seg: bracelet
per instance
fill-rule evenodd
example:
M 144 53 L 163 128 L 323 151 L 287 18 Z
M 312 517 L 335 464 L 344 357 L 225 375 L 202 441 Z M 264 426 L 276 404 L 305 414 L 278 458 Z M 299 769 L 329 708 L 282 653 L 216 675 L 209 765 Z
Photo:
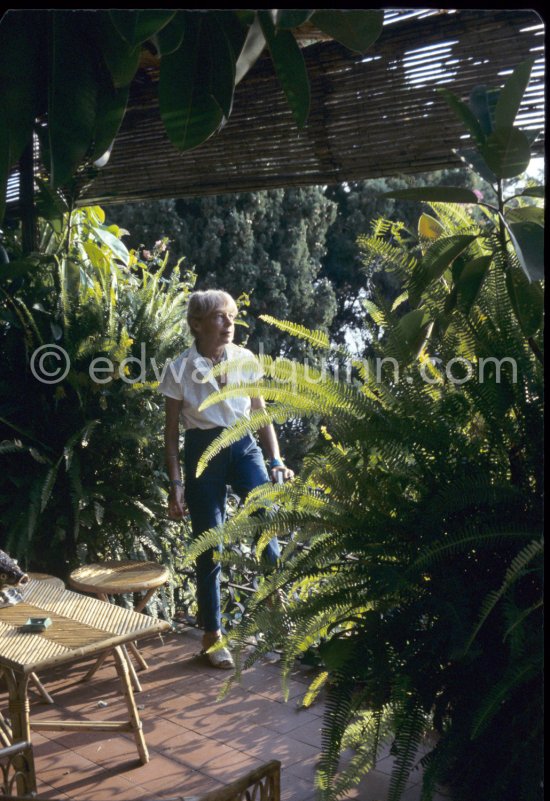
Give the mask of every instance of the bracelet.
M 183 488 L 183 483 L 181 479 L 176 479 L 174 480 L 170 480 L 169 484 L 171 488 L 173 486 L 178 486 Z
M 272 469 L 276 467 L 284 467 L 284 463 L 278 458 L 274 458 L 270 460 L 270 469 Z

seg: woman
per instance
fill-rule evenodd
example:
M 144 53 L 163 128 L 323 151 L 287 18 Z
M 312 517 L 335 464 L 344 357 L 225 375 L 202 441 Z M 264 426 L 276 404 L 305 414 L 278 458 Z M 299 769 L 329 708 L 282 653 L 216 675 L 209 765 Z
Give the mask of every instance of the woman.
M 250 411 L 266 407 L 263 399 L 245 396 L 221 401 L 199 412 L 202 402 L 225 383 L 241 379 L 253 381 L 260 377 L 259 365 L 240 369 L 236 378 L 229 373 L 217 379 L 208 374 L 221 361 L 253 356 L 251 352 L 233 343 L 237 306 L 230 294 L 219 290 L 192 292 L 188 307 L 187 319 L 195 343 L 169 365 L 158 388 L 166 397 L 165 453 L 170 482 L 169 516 L 179 520 L 188 508 L 194 538 L 207 530 L 224 522 L 228 483 L 243 501 L 251 490 L 270 479 L 262 454 L 253 436 L 248 434 L 236 443 L 224 449 L 211 461 L 200 477 L 196 477 L 196 466 L 204 451 L 223 429 L 250 415 Z M 212 665 L 223 670 L 235 667 L 229 649 L 209 650 L 221 637 L 220 600 L 220 567 L 211 550 L 199 556 L 196 566 L 199 618 L 204 629 L 203 650 Z M 280 472 L 285 481 L 295 475 L 282 461 L 274 428 L 270 424 L 259 430 L 259 439 L 269 461 L 272 482 Z M 275 565 L 280 554 L 277 538 L 273 538 L 263 553 L 267 562 Z M 179 460 L 179 419 L 185 429 L 184 452 L 184 485 Z

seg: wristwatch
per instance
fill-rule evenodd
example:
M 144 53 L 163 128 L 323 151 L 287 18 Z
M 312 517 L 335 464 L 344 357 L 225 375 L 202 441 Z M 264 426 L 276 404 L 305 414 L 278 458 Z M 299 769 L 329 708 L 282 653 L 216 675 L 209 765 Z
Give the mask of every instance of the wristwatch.
M 170 487 L 177 486 L 184 488 L 183 487 L 183 483 L 181 479 L 174 479 L 169 482 Z

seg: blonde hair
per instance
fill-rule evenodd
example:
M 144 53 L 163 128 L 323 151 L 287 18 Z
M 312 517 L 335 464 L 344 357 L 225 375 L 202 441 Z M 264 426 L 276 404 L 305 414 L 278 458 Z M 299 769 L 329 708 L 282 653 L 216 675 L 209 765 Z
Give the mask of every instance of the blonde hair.
M 192 322 L 203 318 L 216 309 L 231 309 L 236 314 L 238 310 L 236 303 L 232 296 L 228 293 L 222 290 L 212 290 L 196 291 L 190 294 L 187 311 L 187 322 L 192 333 L 194 334 Z

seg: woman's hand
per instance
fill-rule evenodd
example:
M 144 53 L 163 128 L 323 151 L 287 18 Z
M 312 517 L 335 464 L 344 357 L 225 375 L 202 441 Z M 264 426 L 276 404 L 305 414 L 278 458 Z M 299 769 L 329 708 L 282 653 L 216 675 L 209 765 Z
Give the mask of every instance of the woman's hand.
M 283 483 L 288 480 L 292 479 L 294 476 L 294 471 L 283 464 L 270 467 L 271 481 L 274 483 Z
M 187 513 L 187 508 L 184 499 L 184 490 L 183 486 L 173 484 L 170 488 L 168 500 L 168 517 L 173 520 L 181 520 Z

